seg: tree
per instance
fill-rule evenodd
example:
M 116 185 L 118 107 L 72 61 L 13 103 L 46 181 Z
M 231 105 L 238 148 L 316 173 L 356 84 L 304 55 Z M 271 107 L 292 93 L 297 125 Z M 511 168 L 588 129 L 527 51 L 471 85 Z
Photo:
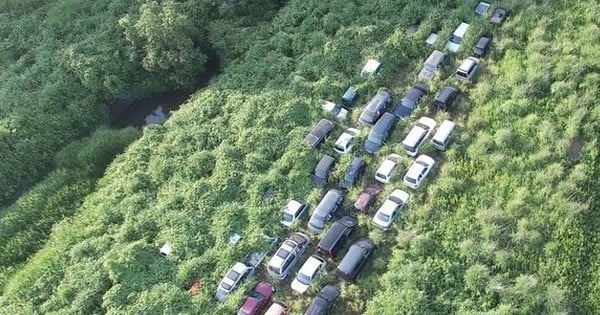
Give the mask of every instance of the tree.
M 206 55 L 199 50 L 198 43 L 194 42 L 195 27 L 188 17 L 181 10 L 181 6 L 171 1 L 160 4 L 156 0 L 142 5 L 137 16 L 127 15 L 118 22 L 123 27 L 126 38 L 130 43 L 130 59 L 135 60 L 140 60 L 144 69 L 151 72 L 165 73 L 169 81 L 179 87 L 186 87 L 192 84 L 195 76 L 204 69 L 204 66 L 208 59 Z

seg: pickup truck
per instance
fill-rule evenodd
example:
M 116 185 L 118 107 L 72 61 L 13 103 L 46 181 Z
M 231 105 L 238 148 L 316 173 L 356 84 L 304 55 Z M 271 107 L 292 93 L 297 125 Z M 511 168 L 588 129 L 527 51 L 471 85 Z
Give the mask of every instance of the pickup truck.
M 316 148 L 321 141 L 327 136 L 334 126 L 333 122 L 326 119 L 321 119 L 319 122 L 303 140 L 303 144 L 307 146 L 312 149 Z

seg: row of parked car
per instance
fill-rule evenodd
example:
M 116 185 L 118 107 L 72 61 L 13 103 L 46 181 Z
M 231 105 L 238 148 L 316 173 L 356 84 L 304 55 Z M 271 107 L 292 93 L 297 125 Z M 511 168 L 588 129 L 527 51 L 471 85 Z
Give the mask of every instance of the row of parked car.
M 358 120 L 358 127 L 372 127 L 364 144 L 364 150 L 369 154 L 377 153 L 389 136 L 398 120 L 409 118 L 424 94 L 428 92 L 428 85 L 420 81 L 410 89 L 391 113 L 387 111 L 392 102 L 391 95 L 385 89 L 379 90 L 363 110 Z M 403 183 L 414 190 L 419 188 L 435 164 L 434 159 L 426 155 L 418 155 L 419 148 L 430 138 L 433 147 L 443 152 L 449 145 L 457 124 L 448 120 L 442 121 L 435 134 L 431 136 L 437 125 L 436 121 L 428 117 L 420 117 L 401 143 L 409 157 L 417 156 L 403 178 Z M 304 294 L 326 266 L 337 257 L 338 253 L 357 227 L 357 219 L 350 215 L 344 215 L 332 224 L 316 246 L 316 254 L 310 256 L 302 265 L 290 285 L 292 290 L 300 294 Z M 344 191 L 351 188 L 364 176 L 366 165 L 360 157 L 354 156 L 338 188 L 329 189 L 313 211 L 307 224 L 308 231 L 315 234 L 322 234 L 328 222 L 335 216 L 344 199 Z M 304 255 L 311 244 L 311 237 L 301 232 L 294 232 L 284 240 L 267 264 L 267 274 L 279 280 L 284 280 Z M 376 197 L 381 193 L 383 185 L 391 181 L 402 158 L 399 154 L 390 154 L 377 169 L 374 175 L 375 183 L 368 185 L 354 203 L 353 212 L 366 214 Z M 373 255 L 375 244 L 369 238 L 361 237 L 349 247 L 335 270 L 341 281 L 354 281 L 366 261 Z M 238 315 L 251 315 L 263 312 L 268 315 L 284 314 L 287 308 L 281 303 L 272 303 L 272 298 L 276 290 L 274 286 L 266 282 L 259 282 L 238 310 Z M 384 230 L 389 230 L 397 216 L 409 201 L 410 193 L 396 188 L 385 200 L 372 218 L 373 225 Z M 492 36 L 482 36 L 474 49 L 474 57 L 469 57 L 456 69 L 455 76 L 458 80 L 473 82 L 480 60 L 488 51 Z M 217 299 L 223 301 L 229 293 L 235 289 L 243 278 L 253 272 L 257 264 L 254 258 L 254 262 L 236 263 L 222 280 L 217 289 Z M 322 288 L 304 314 L 325 314 L 340 295 L 339 287 L 329 284 Z M 326 100 L 320 106 L 339 120 L 347 120 L 350 109 L 359 97 L 356 87 L 350 87 L 343 95 L 341 105 Z M 309 205 L 301 200 L 290 200 L 284 208 L 281 223 L 284 227 L 291 227 L 309 213 Z M 438 70 L 447 64 L 447 55 L 435 49 L 427 59 L 418 77 L 424 82 L 434 78 Z M 312 149 L 316 148 L 334 128 L 334 123 L 323 118 L 303 140 L 303 144 Z M 329 174 L 335 162 L 335 157 L 324 154 L 312 173 L 313 185 L 321 188 L 327 186 Z M 352 152 L 356 139 L 362 132 L 357 128 L 349 128 L 338 137 L 333 148 L 336 153 L 343 155 Z M 439 109 L 448 109 L 460 91 L 452 86 L 446 86 L 440 92 L 432 104 Z M 469 24 L 461 23 L 449 41 L 448 51 L 458 51 Z M 492 17 L 492 23 L 498 25 L 504 21 L 507 13 L 505 9 L 497 8 Z M 362 71 L 368 73 L 374 73 L 380 64 L 372 59 Z M 477 15 L 483 15 L 491 7 L 483 2 L 476 9 Z

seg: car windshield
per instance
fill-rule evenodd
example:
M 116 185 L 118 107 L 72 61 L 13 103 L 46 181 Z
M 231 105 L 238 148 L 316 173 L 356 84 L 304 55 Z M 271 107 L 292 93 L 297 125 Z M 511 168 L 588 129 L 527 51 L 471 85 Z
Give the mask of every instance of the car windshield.
M 310 284 L 312 280 L 309 276 L 302 273 L 299 273 L 297 277 L 297 280 L 302 283 L 306 285 L 308 285 Z
M 283 221 L 285 222 L 289 222 L 291 223 L 293 221 L 294 217 L 288 213 L 283 213 Z
M 284 259 L 288 256 L 290 252 L 288 250 L 281 248 L 276 252 L 276 256 L 281 258 Z
M 390 216 L 382 213 L 380 212 L 378 212 L 377 215 L 377 219 L 383 222 L 388 222 L 390 220 Z
M 268 266 L 269 270 L 275 274 L 279 275 L 281 272 L 280 268 L 278 268 L 270 265 Z
M 345 151 L 346 148 L 341 144 L 337 144 L 336 143 L 335 148 L 340 151 Z
M 384 175 L 380 173 L 377 173 L 375 176 L 378 178 L 386 180 L 384 179 L 386 179 L 388 178 Z
M 402 200 L 394 196 L 390 196 L 389 199 L 391 201 L 395 203 L 395 204 L 402 205 Z
M 416 161 L 416 163 L 421 165 L 426 168 L 428 167 L 428 164 L 422 161 Z
M 410 183 L 414 184 L 416 183 L 416 179 L 409 177 L 407 177 L 406 180 Z

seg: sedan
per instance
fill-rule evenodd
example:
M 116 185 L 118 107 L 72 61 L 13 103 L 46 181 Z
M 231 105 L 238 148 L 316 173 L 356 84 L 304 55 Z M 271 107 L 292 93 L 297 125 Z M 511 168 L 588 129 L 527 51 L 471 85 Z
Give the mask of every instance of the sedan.
M 296 277 L 291 284 L 292 290 L 301 294 L 305 293 L 312 282 L 317 278 L 318 274 L 326 265 L 325 260 L 319 256 L 313 255 L 307 259 L 307 260 L 300 269 Z
M 404 183 L 409 187 L 414 189 L 418 189 L 423 181 L 429 173 L 434 166 L 435 162 L 432 158 L 426 155 L 420 155 L 411 166 L 408 171 L 404 177 Z
M 229 270 L 225 276 L 218 285 L 216 294 L 215 298 L 220 302 L 224 302 L 227 298 L 230 293 L 235 290 L 241 281 L 250 273 L 252 269 L 243 263 L 239 262 L 236 262 L 233 267 Z
M 251 294 L 247 297 L 245 301 L 238 311 L 236 315 L 255 315 L 260 313 L 264 311 L 271 303 L 272 298 L 275 292 L 275 288 L 270 284 L 266 282 L 260 282 L 253 290 Z
M 379 209 L 376 213 L 372 221 L 376 226 L 385 230 L 389 230 L 392 224 L 400 212 L 404 207 L 411 196 L 406 192 L 398 189 L 393 191 L 391 195 L 387 198 Z
M 330 101 L 324 101 L 321 105 L 322 109 L 327 112 L 330 112 L 336 119 L 341 120 L 346 120 L 348 116 L 348 110 L 345 109 L 339 105 Z

